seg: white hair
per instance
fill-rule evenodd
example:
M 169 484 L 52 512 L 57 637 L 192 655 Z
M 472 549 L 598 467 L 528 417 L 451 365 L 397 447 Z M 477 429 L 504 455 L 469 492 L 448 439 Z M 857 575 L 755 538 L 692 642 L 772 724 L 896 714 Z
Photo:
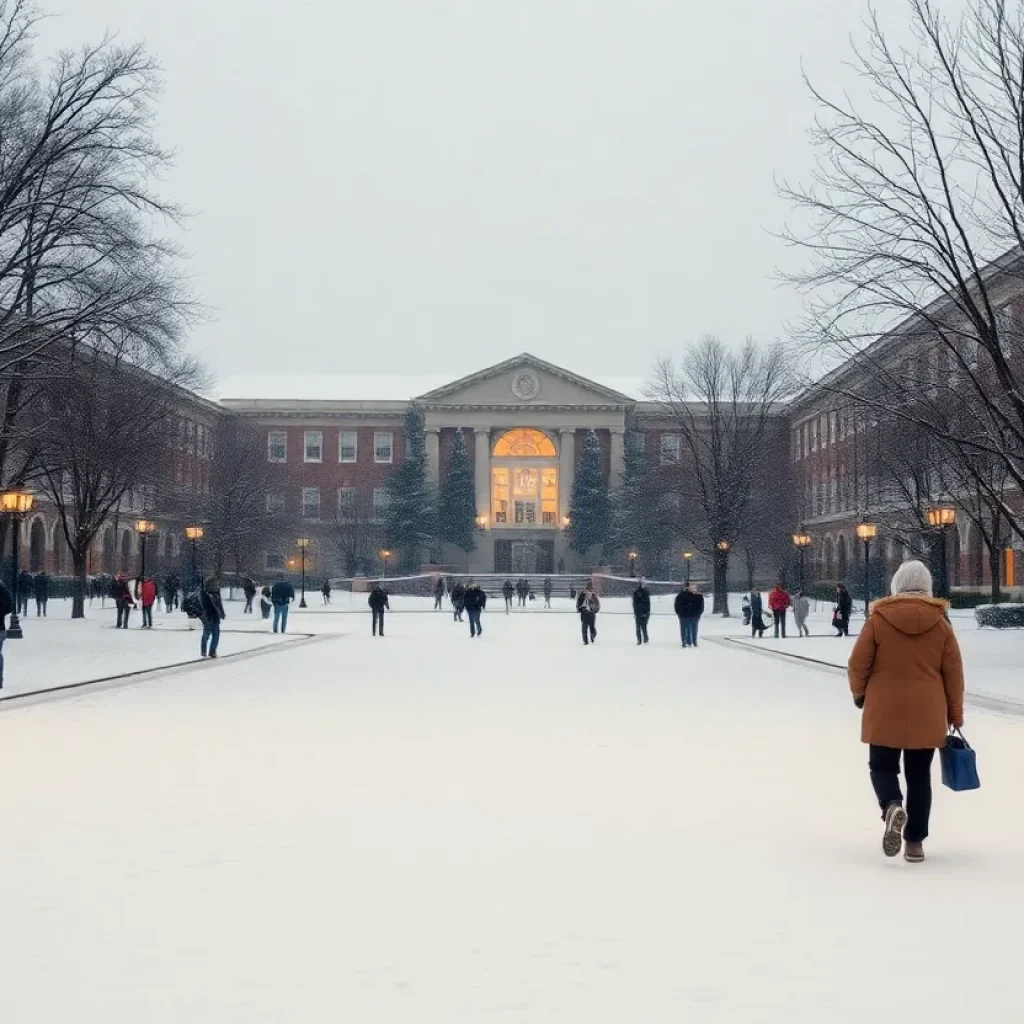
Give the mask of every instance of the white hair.
M 932 597 L 933 587 L 932 576 L 927 566 L 919 560 L 911 560 L 903 563 L 893 576 L 891 583 L 891 593 L 894 595 L 906 593 L 923 593 Z

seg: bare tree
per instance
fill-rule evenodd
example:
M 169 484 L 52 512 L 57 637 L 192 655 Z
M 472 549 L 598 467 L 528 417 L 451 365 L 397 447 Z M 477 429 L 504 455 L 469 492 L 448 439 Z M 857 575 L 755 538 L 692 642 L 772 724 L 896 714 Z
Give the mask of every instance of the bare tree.
M 684 506 L 695 510 L 695 522 L 683 531 L 699 542 L 714 563 L 714 612 L 728 616 L 728 567 L 730 553 L 754 514 L 752 500 L 761 465 L 772 450 L 773 431 L 785 428 L 780 415 L 782 403 L 792 395 L 795 377 L 781 344 L 762 346 L 750 340 L 737 349 L 729 349 L 718 339 L 707 335 L 685 352 L 678 369 L 668 359 L 658 363 L 646 389 L 648 397 L 658 403 L 680 432 L 684 448 L 683 471 L 679 477 Z
M 335 521 L 327 527 L 326 540 L 337 554 L 347 575 L 352 576 L 359 572 L 373 573 L 377 571 L 378 552 L 383 538 L 383 526 L 376 516 L 370 497 L 353 491 L 351 500 L 339 507 Z
M 950 22 L 930 0 L 906 0 L 916 47 L 895 46 L 874 13 L 867 24 L 867 42 L 854 50 L 854 62 L 864 89 L 836 100 L 810 88 L 820 110 L 813 129 L 820 160 L 808 186 L 781 185 L 804 221 L 804 228 L 786 233 L 808 256 L 806 268 L 790 277 L 812 294 L 807 339 L 845 367 L 826 378 L 821 388 L 895 421 L 920 426 L 941 441 L 984 461 L 997 459 L 1018 490 L 1024 486 L 1024 355 L 1019 317 L 1009 304 L 1024 282 L 1024 5 L 1008 0 L 971 0 L 960 22 Z M 1001 516 L 1021 536 L 1021 513 L 1003 500 Z M 997 488 L 987 498 L 998 501 Z

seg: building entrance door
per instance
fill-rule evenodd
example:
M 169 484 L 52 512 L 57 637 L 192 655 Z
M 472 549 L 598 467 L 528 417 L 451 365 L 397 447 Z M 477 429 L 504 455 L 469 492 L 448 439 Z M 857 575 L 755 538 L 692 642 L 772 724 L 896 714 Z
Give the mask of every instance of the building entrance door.
M 517 576 L 530 575 L 537 573 L 537 543 L 531 542 L 512 541 L 512 573 Z

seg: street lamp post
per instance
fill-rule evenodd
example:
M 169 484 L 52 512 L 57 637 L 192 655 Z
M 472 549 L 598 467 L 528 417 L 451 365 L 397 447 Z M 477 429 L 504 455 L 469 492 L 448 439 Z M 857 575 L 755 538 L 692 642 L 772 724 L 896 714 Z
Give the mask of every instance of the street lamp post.
M 870 591 L 870 546 L 877 533 L 877 527 L 869 522 L 863 522 L 856 527 L 856 534 L 862 541 L 864 545 L 864 601 L 865 619 L 869 617 Z
M 638 554 L 636 551 L 630 551 L 628 555 L 629 562 L 630 576 L 635 577 L 635 567 Z
M 198 541 L 202 539 L 204 535 L 204 528 L 198 525 L 193 526 L 186 526 L 184 531 L 187 539 L 191 542 L 192 564 L 192 572 L 193 586 L 198 585 L 199 578 L 198 573 L 197 547 Z
M 34 500 L 33 493 L 22 489 L 13 489 L 0 493 L 0 513 L 10 516 L 12 525 L 12 583 L 11 592 L 14 599 L 14 608 L 10 616 L 6 637 L 10 639 L 23 639 L 23 632 L 18 613 L 19 596 L 18 591 L 20 532 L 20 523 L 25 514 L 31 510 Z
M 691 567 L 693 555 L 693 552 L 685 551 L 683 553 L 686 569 L 686 575 L 685 580 L 687 587 L 690 585 L 691 579 Z
M 388 561 L 391 555 L 390 550 L 382 549 L 380 553 L 383 563 L 383 574 L 386 578 L 388 569 Z
M 792 535 L 792 542 L 798 551 L 799 557 L 799 571 L 800 589 L 803 590 L 805 586 L 805 552 L 812 542 L 812 538 L 805 533 L 796 533 Z
M 954 525 L 956 517 L 955 508 L 949 505 L 940 505 L 928 508 L 926 513 L 928 524 L 938 532 L 941 548 L 939 591 L 939 596 L 943 598 L 949 598 L 949 585 L 947 555 L 947 533 L 950 527 Z
M 302 537 L 297 539 L 296 543 L 300 550 L 301 558 L 301 592 L 299 606 L 301 608 L 307 608 L 307 604 L 305 596 L 306 576 L 306 551 L 310 543 L 310 538 Z
M 728 541 L 722 540 L 716 543 L 714 583 L 714 604 L 724 617 L 728 617 L 728 565 L 729 553 L 731 545 Z
M 135 528 L 140 540 L 140 566 L 139 579 L 145 578 L 146 572 L 146 539 L 156 531 L 156 523 L 146 519 L 138 519 L 135 524 Z

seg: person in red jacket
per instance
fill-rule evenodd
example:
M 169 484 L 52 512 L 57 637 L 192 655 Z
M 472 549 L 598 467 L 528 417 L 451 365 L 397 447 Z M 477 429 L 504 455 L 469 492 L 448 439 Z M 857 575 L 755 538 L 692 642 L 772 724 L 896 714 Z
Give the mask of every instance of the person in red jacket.
M 148 576 L 143 578 L 139 591 L 140 602 L 142 607 L 142 628 L 152 628 L 152 609 L 157 597 L 157 589 L 155 581 Z
M 769 594 L 768 604 L 773 616 L 774 624 L 774 637 L 779 639 L 781 627 L 781 637 L 786 639 L 786 612 L 791 604 L 791 597 L 779 582 Z

